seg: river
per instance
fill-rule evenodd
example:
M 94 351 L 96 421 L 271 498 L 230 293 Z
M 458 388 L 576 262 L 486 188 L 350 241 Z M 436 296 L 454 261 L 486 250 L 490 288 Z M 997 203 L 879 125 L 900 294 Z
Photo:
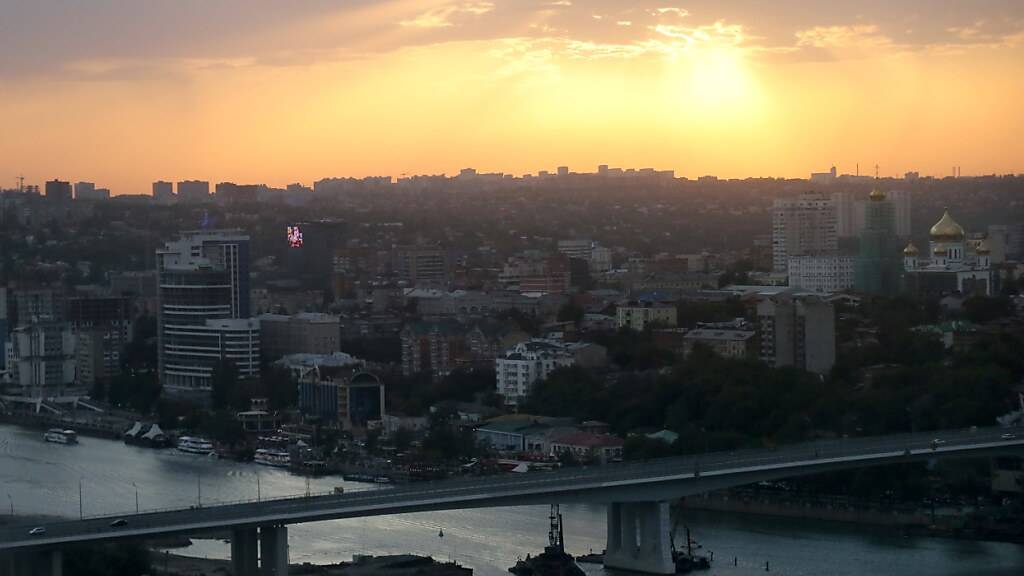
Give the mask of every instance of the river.
M 307 489 L 307 478 L 263 466 L 125 445 L 121 442 L 84 437 L 79 445 L 67 446 L 43 442 L 40 431 L 0 424 L 0 513 L 57 515 L 75 518 L 81 511 L 85 516 L 134 512 L 137 493 L 141 511 L 256 498 L 266 498 L 303 494 Z M 925 574 L 932 576 L 1010 576 L 1024 572 L 1024 545 L 918 537 L 904 538 L 892 530 L 873 527 L 690 511 L 685 521 L 698 541 L 715 554 L 715 564 L 708 574 L 732 575 L 763 574 L 766 561 L 774 574 L 843 576 Z M 503 576 L 517 558 L 540 551 L 546 542 L 547 508 L 528 506 L 409 514 L 311 523 L 289 527 L 290 561 L 322 563 L 350 560 L 353 554 L 413 553 L 455 559 L 482 576 Z M 602 550 L 605 538 L 604 506 L 562 506 L 567 551 L 576 554 Z M 200 540 L 180 553 L 213 558 L 228 558 L 228 544 L 217 540 Z M 330 477 L 308 479 L 311 492 L 326 492 L 342 484 L 347 491 L 378 489 L 373 485 L 345 482 Z M 599 576 L 606 572 L 598 566 L 584 565 L 589 574 Z

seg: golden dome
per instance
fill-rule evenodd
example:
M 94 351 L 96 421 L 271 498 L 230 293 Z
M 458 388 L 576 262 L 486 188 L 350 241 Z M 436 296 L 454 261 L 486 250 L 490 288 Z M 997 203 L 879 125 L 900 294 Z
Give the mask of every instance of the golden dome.
M 946 248 L 939 247 L 935 247 L 933 250 L 933 254 L 936 256 L 944 256 L 948 253 Z
M 958 242 L 963 240 L 964 236 L 964 229 L 951 217 L 947 207 L 942 217 L 936 224 L 931 227 L 930 232 L 931 239 L 934 241 L 949 241 Z
M 869 195 L 869 199 L 872 201 L 881 201 L 886 199 L 886 195 L 876 187 L 872 189 Z
M 918 249 L 912 242 L 907 245 L 903 251 L 903 254 L 907 256 L 916 256 L 920 253 Z

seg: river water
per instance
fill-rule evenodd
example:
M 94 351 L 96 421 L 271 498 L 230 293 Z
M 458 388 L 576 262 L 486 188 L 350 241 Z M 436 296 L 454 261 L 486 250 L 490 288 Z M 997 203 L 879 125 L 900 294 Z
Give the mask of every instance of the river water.
M 0 424 L 0 512 L 79 517 L 81 488 L 81 513 L 87 516 L 135 512 L 136 492 L 141 511 L 247 499 L 298 495 L 307 491 L 307 478 L 262 466 L 124 445 L 118 441 L 82 438 L 79 445 L 67 446 L 43 442 L 41 432 Z M 1024 546 L 920 537 L 904 538 L 891 529 L 690 511 L 685 521 L 698 541 L 716 557 L 710 574 L 731 575 L 763 574 L 766 561 L 775 575 L 857 575 L 1004 576 L 1024 574 Z M 413 553 L 456 560 L 483 576 L 503 576 L 518 557 L 539 552 L 547 541 L 547 507 L 528 506 L 409 514 L 313 523 L 289 526 L 290 559 L 294 563 L 323 563 L 350 560 L 353 554 Z M 603 549 L 605 542 L 605 511 L 603 506 L 562 506 L 567 551 L 575 555 Z M 212 558 L 228 558 L 229 545 L 219 540 L 200 540 L 179 553 Z M 342 484 L 346 491 L 378 489 L 373 485 L 346 482 L 331 477 L 308 479 L 311 492 L 326 492 Z M 582 565 L 590 575 L 606 574 L 600 566 Z

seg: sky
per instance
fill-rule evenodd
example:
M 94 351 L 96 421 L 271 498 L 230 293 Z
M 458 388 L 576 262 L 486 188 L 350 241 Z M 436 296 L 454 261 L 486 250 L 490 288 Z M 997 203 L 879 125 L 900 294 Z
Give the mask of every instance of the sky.
M 52 179 L 92 181 L 117 193 L 149 193 L 151 181 L 193 179 L 281 185 L 333 176 L 452 174 L 465 167 L 519 174 L 568 165 L 573 171 L 594 171 L 597 165 L 674 169 L 679 176 L 803 176 L 836 165 L 839 170 L 895 176 L 911 170 L 942 176 L 959 164 L 963 175 L 1024 172 L 1024 2 L 1017 0 L 863 0 L 859 1 L 733 0 L 339 0 L 149 0 L 2 0 L 0 10 L 0 188 L 11 188 L 20 173 L 30 184 Z

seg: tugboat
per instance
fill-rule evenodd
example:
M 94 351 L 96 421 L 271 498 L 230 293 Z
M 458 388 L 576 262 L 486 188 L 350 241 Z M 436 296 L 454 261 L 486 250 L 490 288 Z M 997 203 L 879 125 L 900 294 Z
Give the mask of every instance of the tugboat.
M 675 538 L 676 528 L 674 525 L 670 535 L 670 542 L 672 547 L 671 552 L 676 574 L 683 574 L 688 573 L 694 570 L 705 570 L 710 569 L 711 565 L 710 559 L 706 556 L 694 554 L 694 544 L 697 544 L 691 537 L 689 528 L 685 526 L 686 534 L 686 553 L 676 550 L 675 545 Z
M 584 572 L 576 563 L 573 557 L 564 551 L 564 542 L 562 518 L 557 504 L 553 504 L 550 513 L 549 544 L 540 555 L 532 558 L 528 555 L 525 559 L 517 561 L 516 565 L 507 570 L 517 576 L 585 576 Z

